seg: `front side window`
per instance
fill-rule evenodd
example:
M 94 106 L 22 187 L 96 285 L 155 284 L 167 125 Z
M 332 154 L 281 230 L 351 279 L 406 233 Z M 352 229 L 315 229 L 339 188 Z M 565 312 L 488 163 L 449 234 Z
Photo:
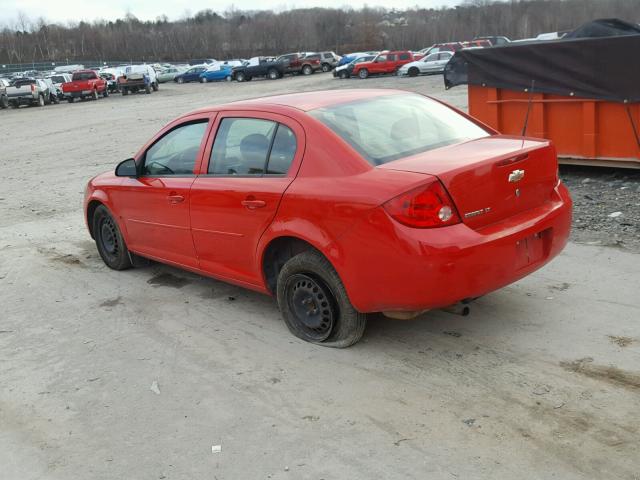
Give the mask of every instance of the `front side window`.
M 225 175 L 261 176 L 265 174 L 286 174 L 294 157 L 296 149 L 296 138 L 292 131 L 284 125 L 268 120 L 249 118 L 226 118 L 221 121 L 212 150 L 208 173 L 218 175 Z
M 376 62 L 383 62 L 387 61 L 387 55 L 379 55 L 376 60 Z
M 388 56 L 388 60 L 391 61 L 395 61 L 396 59 L 396 55 L 394 54 L 389 54 Z
M 150 147 L 146 152 L 143 170 L 143 175 L 188 175 L 193 174 L 197 157 L 208 123 L 204 121 L 180 126 L 170 131 Z
M 417 94 L 399 94 L 385 96 L 330 106 L 310 111 L 309 114 L 323 123 L 354 148 L 366 160 L 374 166 L 444 146 L 491 135 L 486 130 L 439 102 Z
M 436 61 L 438 60 L 438 56 L 439 54 L 435 53 L 437 54 L 432 54 L 426 57 L 424 60 L 425 63 L 430 62 Z

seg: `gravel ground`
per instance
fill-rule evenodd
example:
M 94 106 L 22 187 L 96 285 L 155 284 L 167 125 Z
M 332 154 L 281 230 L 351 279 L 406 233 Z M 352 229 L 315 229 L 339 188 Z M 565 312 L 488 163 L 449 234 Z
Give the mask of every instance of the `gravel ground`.
M 561 166 L 561 178 L 570 189 L 574 203 L 574 214 L 572 239 L 582 243 L 620 247 L 636 252 L 640 252 L 640 170 L 568 166 Z
M 270 94 L 329 88 L 397 87 L 429 93 L 465 108 L 466 89 L 442 90 L 440 77 L 341 81 L 322 74 L 306 78 L 199 85 L 163 85 L 158 93 L 0 112 L 1 186 L 0 201 L 0 480 L 221 479 L 425 479 L 629 479 L 640 479 L 640 370 L 640 345 L 637 236 L 638 218 L 638 176 L 629 172 L 568 168 L 562 172 L 576 200 L 574 239 L 590 245 L 571 242 L 556 260 L 521 281 L 476 300 L 468 318 L 434 310 L 409 323 L 372 316 L 362 341 L 346 351 L 316 347 L 291 337 L 272 298 L 159 264 L 116 273 L 103 265 L 84 226 L 81 204 L 85 181 L 130 156 L 166 122 L 200 106 Z

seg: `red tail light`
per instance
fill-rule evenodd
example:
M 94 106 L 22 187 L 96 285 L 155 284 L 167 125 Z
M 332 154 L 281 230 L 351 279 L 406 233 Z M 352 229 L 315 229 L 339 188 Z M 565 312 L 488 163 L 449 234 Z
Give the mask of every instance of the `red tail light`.
M 453 202 L 440 181 L 436 180 L 429 184 L 416 188 L 398 196 L 385 203 L 383 207 L 392 218 L 405 225 L 416 228 L 435 228 L 460 223 L 460 218 Z
M 35 92 L 36 88 L 35 84 L 31 84 L 30 87 L 32 92 Z

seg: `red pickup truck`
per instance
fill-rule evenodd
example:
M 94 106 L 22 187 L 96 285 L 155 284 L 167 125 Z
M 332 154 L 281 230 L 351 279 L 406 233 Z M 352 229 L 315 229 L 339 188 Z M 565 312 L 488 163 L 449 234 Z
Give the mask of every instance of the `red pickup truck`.
M 355 64 L 352 75 L 364 79 L 371 75 L 386 74 L 394 74 L 402 65 L 414 61 L 413 53 L 406 51 L 381 51 L 372 61 L 359 63 Z
M 99 76 L 94 70 L 80 70 L 73 73 L 71 82 L 62 83 L 62 89 L 64 96 L 69 103 L 73 103 L 76 98 L 82 99 L 87 98 L 98 99 L 99 94 L 105 97 L 109 96 L 107 85 L 107 81 Z

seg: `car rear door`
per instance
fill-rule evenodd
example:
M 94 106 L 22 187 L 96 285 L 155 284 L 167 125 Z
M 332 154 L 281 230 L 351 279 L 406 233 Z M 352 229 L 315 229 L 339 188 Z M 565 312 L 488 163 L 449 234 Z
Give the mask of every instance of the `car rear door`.
M 220 278 L 232 280 L 242 284 L 256 286 L 261 284 L 261 269 L 256 250 L 259 239 L 273 220 L 285 191 L 294 179 L 301 161 L 304 148 L 304 131 L 298 123 L 288 117 L 262 112 L 229 112 L 219 115 L 215 128 L 217 132 L 202 163 L 201 172 L 193 184 L 191 192 L 191 225 L 195 247 L 199 258 L 200 268 Z
M 195 178 L 195 170 L 199 165 L 206 142 L 207 134 L 211 122 L 210 113 L 192 116 L 164 129 L 141 154 L 138 159 L 140 175 L 136 177 L 125 177 L 121 186 L 113 191 L 112 200 L 116 211 L 122 217 L 127 233 L 128 247 L 134 252 L 184 266 L 197 267 L 198 263 L 190 229 L 189 202 L 190 191 Z

